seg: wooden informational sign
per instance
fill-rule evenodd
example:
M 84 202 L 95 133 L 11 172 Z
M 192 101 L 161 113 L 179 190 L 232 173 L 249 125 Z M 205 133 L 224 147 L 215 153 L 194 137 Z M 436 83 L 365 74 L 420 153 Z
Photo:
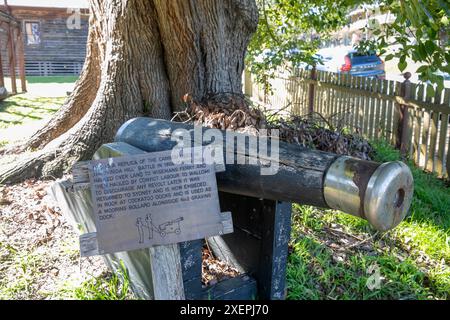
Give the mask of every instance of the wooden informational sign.
M 175 164 L 172 159 L 172 151 L 166 151 L 129 156 L 89 161 L 88 168 L 97 232 L 80 236 L 81 255 L 86 256 L 132 250 L 204 238 L 233 232 L 231 213 L 221 213 L 220 210 L 214 164 L 208 164 L 204 161 L 182 164 Z

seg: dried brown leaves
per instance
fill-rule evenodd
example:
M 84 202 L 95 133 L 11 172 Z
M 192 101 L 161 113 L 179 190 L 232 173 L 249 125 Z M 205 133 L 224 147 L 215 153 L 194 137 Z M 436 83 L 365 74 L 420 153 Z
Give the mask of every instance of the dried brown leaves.
M 269 124 L 269 128 L 279 130 L 280 139 L 287 142 L 298 144 L 302 146 L 342 155 L 347 155 L 356 157 L 365 160 L 371 160 L 371 156 L 374 151 L 371 145 L 362 136 L 355 134 L 348 134 L 338 131 L 333 131 L 325 128 L 317 121 L 313 119 L 306 119 L 292 115 L 290 119 L 279 119 Z
M 184 100 L 187 106 L 185 111 L 176 113 L 174 120 L 184 122 L 190 122 L 208 127 L 224 130 L 229 130 L 257 134 L 258 130 L 266 127 L 266 118 L 261 110 L 249 107 L 244 95 L 226 94 L 218 94 L 209 96 L 201 102 L 194 100 L 189 95 L 185 95 Z
M 239 274 L 238 270 L 235 269 L 225 262 L 215 258 L 207 246 L 202 248 L 202 283 L 205 285 L 213 285 L 221 281 L 238 276 Z
M 185 111 L 176 113 L 174 120 L 184 122 L 192 122 L 198 125 L 225 130 L 230 130 L 257 135 L 260 129 L 274 129 L 278 129 L 281 140 L 307 147 L 337 154 L 353 156 L 365 160 L 370 160 L 373 149 L 369 143 L 358 134 L 347 134 L 340 131 L 330 130 L 326 128 L 322 117 L 312 117 L 304 118 L 297 116 L 292 116 L 286 120 L 273 114 L 266 115 L 263 111 L 250 105 L 244 95 L 228 94 L 217 94 L 209 96 L 201 101 L 197 101 L 188 95 L 184 95 L 184 101 L 187 107 Z

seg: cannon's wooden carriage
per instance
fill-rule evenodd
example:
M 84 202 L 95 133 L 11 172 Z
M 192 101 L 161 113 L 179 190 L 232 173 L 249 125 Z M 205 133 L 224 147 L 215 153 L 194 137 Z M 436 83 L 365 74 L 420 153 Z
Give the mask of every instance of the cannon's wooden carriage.
M 186 299 L 283 299 L 285 295 L 285 278 L 291 218 L 291 202 L 341 210 L 367 220 L 377 229 L 383 231 L 395 227 L 406 215 L 411 202 L 413 181 L 407 165 L 397 162 L 382 164 L 307 149 L 277 141 L 272 141 L 279 151 L 276 158 L 269 154 L 262 158 L 250 151 L 248 136 L 240 136 L 246 148 L 241 148 L 226 140 L 226 133 L 222 132 L 222 140 L 216 131 L 215 139 L 200 142 L 204 145 L 212 143 L 225 155 L 232 153 L 232 158 L 241 157 L 245 163 L 227 162 L 225 171 L 216 174 L 218 183 L 221 210 L 232 212 L 234 233 L 207 239 L 215 255 L 231 264 L 241 272 L 241 276 L 218 283 L 214 286 L 203 288 L 201 282 L 201 249 L 204 240 L 189 241 L 179 244 L 184 290 Z M 95 153 L 95 158 L 106 158 L 172 149 L 178 143 L 173 137 L 177 129 L 184 129 L 191 143 L 200 143 L 197 134 L 204 132 L 208 128 L 195 128 L 191 125 L 147 118 L 136 118 L 121 126 L 114 143 L 104 145 Z M 69 214 L 87 232 L 95 231 L 91 201 L 89 191 L 77 186 L 80 181 L 65 181 L 54 184 L 54 195 L 62 205 L 63 211 Z M 114 268 L 118 268 L 118 260 L 123 260 L 129 271 L 132 286 L 137 295 L 144 298 L 153 298 L 154 294 L 149 268 L 152 258 L 147 249 L 106 255 L 106 261 Z M 261 168 L 272 166 L 276 160 L 277 170 L 274 174 L 262 175 Z

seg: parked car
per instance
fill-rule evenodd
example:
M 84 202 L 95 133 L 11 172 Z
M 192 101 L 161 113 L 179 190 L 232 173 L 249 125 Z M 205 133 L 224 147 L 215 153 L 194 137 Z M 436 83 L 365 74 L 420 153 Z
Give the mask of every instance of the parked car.
M 444 81 L 450 80 L 450 74 L 446 72 L 440 71 L 435 72 L 436 75 L 441 76 L 443 77 Z M 444 67 L 445 69 L 445 66 Z
M 446 72 L 440 71 L 438 71 L 434 73 L 435 75 L 440 76 L 442 77 L 444 81 L 444 85 L 446 88 L 450 88 L 450 74 Z
M 374 52 L 370 52 L 363 54 L 359 53 L 351 47 L 335 47 L 331 48 L 320 49 L 316 55 L 322 62 L 316 66 L 317 70 L 340 73 L 349 74 L 353 76 L 370 77 L 384 79 L 385 77 L 385 65 L 383 60 Z

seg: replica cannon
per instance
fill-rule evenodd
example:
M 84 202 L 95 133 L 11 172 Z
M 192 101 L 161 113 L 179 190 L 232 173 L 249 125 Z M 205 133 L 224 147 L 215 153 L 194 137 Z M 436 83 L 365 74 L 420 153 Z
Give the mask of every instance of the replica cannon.
M 283 299 L 285 295 L 285 276 L 290 230 L 292 202 L 339 210 L 366 220 L 377 230 L 384 231 L 394 228 L 406 217 L 412 199 L 413 189 L 413 179 L 409 168 L 401 162 L 379 163 L 307 149 L 271 138 L 255 144 L 252 136 L 200 127 L 196 127 L 191 124 L 173 122 L 148 118 L 136 118 L 125 123 L 119 130 L 113 143 L 102 145 L 93 158 L 100 159 L 150 152 L 173 150 L 178 146 L 214 145 L 215 152 L 222 153 L 226 170 L 216 173 L 221 209 L 232 213 L 234 229 L 233 233 L 207 239 L 215 255 L 230 263 L 241 272 L 242 276 L 221 282 L 211 287 L 201 287 L 201 254 L 202 240 L 190 241 L 179 244 L 185 294 L 187 299 L 249 299 L 255 297 L 263 299 Z M 94 228 L 89 193 L 81 189 L 77 191 L 76 180 L 57 183 L 53 189 L 55 198 L 64 203 L 63 210 L 68 213 L 90 233 Z M 131 284 L 140 297 L 152 298 L 151 281 L 141 262 L 148 261 L 148 254 L 143 249 L 131 252 L 108 255 L 107 259 L 113 268 L 117 268 L 117 260 L 123 260 L 129 271 Z M 262 175 L 264 168 L 268 173 Z

